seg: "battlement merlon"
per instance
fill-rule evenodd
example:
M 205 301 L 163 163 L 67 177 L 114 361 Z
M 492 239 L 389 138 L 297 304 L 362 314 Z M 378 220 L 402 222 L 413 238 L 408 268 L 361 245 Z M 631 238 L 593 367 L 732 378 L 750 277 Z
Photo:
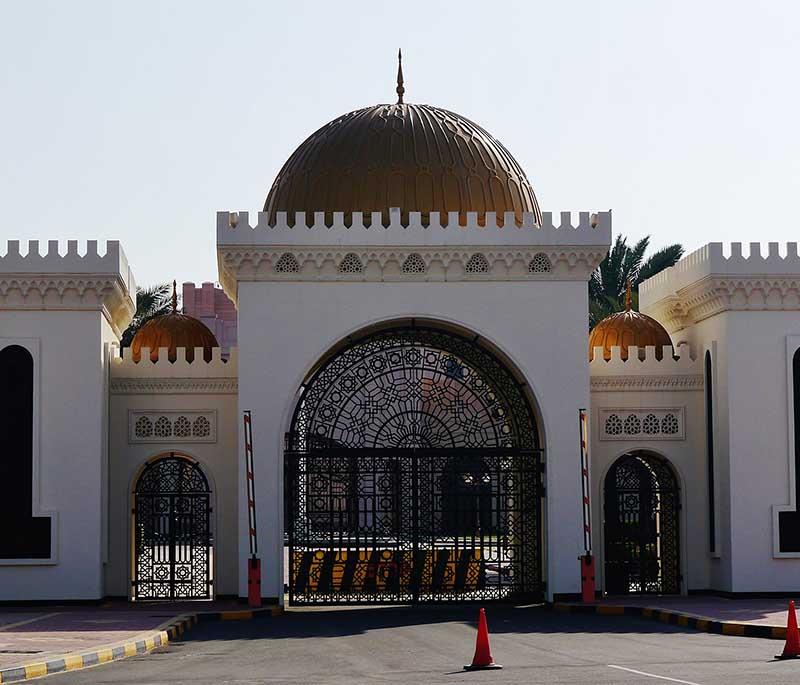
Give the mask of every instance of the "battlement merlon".
M 400 210 L 391 208 L 389 225 L 383 226 L 380 212 L 372 213 L 370 225 L 366 225 L 362 213 L 354 212 L 347 226 L 343 213 L 334 211 L 331 223 L 326 224 L 324 212 L 296 213 L 293 225 L 289 225 L 286 213 L 278 212 L 272 225 L 266 212 L 258 212 L 256 225 L 251 225 L 249 212 L 217 212 L 217 246 L 264 246 L 281 245 L 304 246 L 361 246 L 365 247 L 436 246 L 595 246 L 608 248 L 611 241 L 611 212 L 561 212 L 556 222 L 552 213 L 544 213 L 541 225 L 537 225 L 533 213 L 524 213 L 521 227 L 517 225 L 512 211 L 498 217 L 495 212 L 484 213 L 468 212 L 466 221 L 462 226 L 457 211 L 442 217 L 438 212 L 432 212 L 427 226 L 423 225 L 420 212 L 409 212 L 409 220 L 403 225 Z
M 722 243 L 710 243 L 686 256 L 676 264 L 640 284 L 639 289 L 639 304 L 642 311 L 658 319 L 671 332 L 676 332 L 690 324 L 724 311 L 736 309 L 750 310 L 797 309 L 796 300 L 793 294 L 800 282 L 800 258 L 796 242 L 788 242 L 782 247 L 778 242 L 769 242 L 765 254 L 760 243 L 749 243 L 749 255 L 744 256 L 742 243 L 731 243 L 727 257 Z
M 610 346 L 610 359 L 604 359 L 604 348 L 594 346 L 589 364 L 591 376 L 640 375 L 674 375 L 697 374 L 703 371 L 702 361 L 688 343 L 682 343 L 674 347 L 665 345 L 659 350 L 654 346 L 647 346 L 643 348 L 631 345 L 627 347 L 627 359 L 623 359 L 620 346 Z
M 58 240 L 47 241 L 47 252 L 40 251 L 40 241 L 34 240 L 28 241 L 27 253 L 23 255 L 20 250 L 20 240 L 9 240 L 5 254 L 0 254 L 0 309 L 101 309 L 112 327 L 118 334 L 127 326 L 135 312 L 136 283 L 132 271 L 119 241 L 107 241 L 104 254 L 99 254 L 97 240 L 87 241 L 85 253 L 79 254 L 77 240 L 67 241 L 66 253 L 60 254 Z
M 158 349 L 158 361 L 151 360 L 151 350 L 147 347 L 141 348 L 139 361 L 134 361 L 131 348 L 120 349 L 115 346 L 111 361 L 111 377 L 136 379 L 159 378 L 184 379 L 237 378 L 238 358 L 238 348 L 231 348 L 229 359 L 223 360 L 220 347 L 213 347 L 210 361 L 204 360 L 204 351 L 202 347 L 193 348 L 194 357 L 192 362 L 186 361 L 186 348 L 178 347 L 175 351 L 175 361 L 171 362 L 168 357 L 169 350 L 163 347 Z
M 760 243 L 751 243 L 749 247 L 750 252 L 749 256 L 744 256 L 742 243 L 731 243 L 729 256 L 725 256 L 724 246 L 721 242 L 709 243 L 687 255 L 676 264 L 641 283 L 639 287 L 640 305 L 643 309 L 666 297 L 675 295 L 680 291 L 709 276 L 730 277 L 800 277 L 800 259 L 796 242 L 787 243 L 782 256 L 780 243 L 775 242 L 768 243 L 767 255 L 762 254 L 762 247 Z

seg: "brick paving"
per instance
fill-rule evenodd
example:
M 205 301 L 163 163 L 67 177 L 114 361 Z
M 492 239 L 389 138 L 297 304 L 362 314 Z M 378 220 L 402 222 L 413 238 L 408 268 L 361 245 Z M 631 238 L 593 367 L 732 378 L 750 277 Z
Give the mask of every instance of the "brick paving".
M 46 661 L 71 652 L 89 651 L 109 644 L 130 640 L 144 633 L 150 633 L 180 614 L 202 611 L 224 611 L 246 608 L 236 602 L 217 602 L 133 605 L 121 602 L 94 607 L 51 607 L 16 609 L 0 609 L 0 669 L 10 668 L 37 661 Z
M 683 613 L 702 618 L 709 618 L 720 621 L 726 621 L 786 628 L 789 598 L 767 599 L 728 599 L 720 597 L 699 595 L 695 596 L 651 596 L 606 598 L 597 603 L 614 606 L 637 606 Z

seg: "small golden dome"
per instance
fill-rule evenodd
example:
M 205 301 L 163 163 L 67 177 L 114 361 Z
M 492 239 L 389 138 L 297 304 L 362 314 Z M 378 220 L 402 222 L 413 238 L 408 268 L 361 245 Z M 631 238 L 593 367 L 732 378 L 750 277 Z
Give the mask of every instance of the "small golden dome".
M 606 361 L 611 360 L 611 346 L 619 346 L 621 359 L 628 360 L 628 346 L 637 346 L 643 353 L 646 346 L 655 346 L 655 353 L 658 360 L 663 359 L 663 346 L 672 346 L 672 342 L 668 333 L 658 321 L 646 315 L 631 309 L 631 303 L 630 284 L 628 284 L 628 291 L 626 295 L 626 310 L 610 315 L 599 322 L 592 330 L 589 337 L 589 360 L 592 360 L 595 347 L 603 347 L 603 356 Z
M 348 223 L 353 212 L 364 212 L 364 222 L 370 221 L 370 212 L 381 212 L 384 224 L 388 223 L 389 207 L 399 207 L 404 223 L 410 211 L 421 211 L 423 223 L 428 224 L 430 211 L 438 211 L 442 222 L 447 221 L 447 212 L 458 212 L 462 223 L 466 221 L 466 212 L 495 212 L 502 222 L 504 212 L 514 212 L 517 223 L 522 223 L 522 212 L 532 212 L 540 224 L 541 213 L 532 187 L 522 169 L 506 148 L 481 127 L 460 115 L 432 106 L 403 103 L 400 80 L 398 86 L 399 103 L 368 107 L 340 116 L 315 132 L 295 150 L 275 179 L 264 206 L 272 224 L 277 212 L 287 212 L 287 220 L 293 224 L 296 212 L 306 212 L 308 221 L 312 212 L 325 212 L 327 222 L 331 222 L 333 212 L 343 212 Z
M 194 347 L 204 347 L 203 356 L 207 363 L 212 357 L 212 348 L 219 347 L 219 343 L 210 329 L 198 319 L 177 312 L 177 304 L 176 283 L 173 281 L 172 312 L 151 319 L 138 330 L 131 343 L 131 350 L 134 361 L 140 362 L 142 347 L 150 348 L 150 358 L 152 362 L 158 361 L 159 348 L 164 347 L 168 348 L 168 358 L 171 363 L 177 360 L 177 348 L 182 347 L 186 348 L 186 359 L 191 363 L 194 359 Z

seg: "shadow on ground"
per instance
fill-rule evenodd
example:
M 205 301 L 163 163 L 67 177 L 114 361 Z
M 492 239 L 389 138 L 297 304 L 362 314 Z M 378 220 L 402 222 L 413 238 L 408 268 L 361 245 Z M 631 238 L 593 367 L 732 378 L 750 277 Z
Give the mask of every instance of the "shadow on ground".
M 250 621 L 222 622 L 226 636 L 236 639 L 272 639 L 336 638 L 395 628 L 447 623 L 458 623 L 477 626 L 478 606 L 433 607 L 379 607 L 320 610 L 309 609 L 289 610 L 280 617 L 257 618 Z M 486 605 L 490 633 L 578 633 L 655 634 L 667 632 L 694 633 L 692 630 L 631 616 L 569 615 L 556 612 L 546 607 L 518 607 L 502 605 Z M 183 637 L 188 641 L 219 639 L 220 630 L 211 622 L 201 622 Z

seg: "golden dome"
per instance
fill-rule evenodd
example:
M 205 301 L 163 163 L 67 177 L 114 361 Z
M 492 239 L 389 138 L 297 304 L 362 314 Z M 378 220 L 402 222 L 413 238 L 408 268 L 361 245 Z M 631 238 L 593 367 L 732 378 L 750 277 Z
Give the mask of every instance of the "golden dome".
M 620 346 L 621 359 L 628 360 L 628 346 L 637 346 L 643 353 L 646 346 L 655 346 L 655 353 L 658 360 L 663 359 L 663 346 L 672 346 L 672 342 L 668 333 L 658 321 L 642 313 L 631 310 L 630 283 L 626 297 L 626 310 L 610 315 L 599 322 L 592 330 L 589 337 L 589 360 L 592 360 L 595 347 L 603 347 L 603 356 L 606 361 L 611 360 L 611 346 Z
M 327 223 L 332 221 L 332 212 L 343 212 L 348 223 L 352 212 L 364 212 L 364 222 L 370 221 L 370 212 L 382 212 L 384 224 L 388 223 L 388 208 L 399 206 L 404 223 L 410 211 L 420 211 L 425 224 L 429 223 L 429 212 L 438 211 L 443 223 L 447 220 L 446 212 L 459 212 L 463 224 L 466 212 L 496 212 L 500 221 L 504 212 L 515 212 L 517 224 L 522 222 L 522 212 L 533 212 L 540 223 L 541 213 L 534 192 L 522 169 L 506 148 L 481 127 L 460 115 L 433 106 L 402 103 L 402 81 L 397 85 L 401 102 L 369 107 L 345 114 L 322 127 L 298 147 L 281 169 L 267 197 L 264 208 L 273 224 L 276 212 L 285 211 L 290 224 L 294 222 L 294 212 L 325 211 Z
M 186 348 L 186 359 L 191 363 L 194 359 L 194 347 L 204 347 L 203 356 L 207 363 L 212 357 L 212 348 L 219 347 L 219 343 L 210 329 L 198 319 L 177 312 L 176 284 L 173 282 L 172 312 L 151 319 L 138 330 L 131 343 L 131 350 L 134 361 L 140 362 L 142 347 L 150 348 L 150 358 L 152 362 L 158 361 L 159 347 L 168 347 L 168 358 L 171 363 L 177 360 L 177 348 L 182 347 Z

